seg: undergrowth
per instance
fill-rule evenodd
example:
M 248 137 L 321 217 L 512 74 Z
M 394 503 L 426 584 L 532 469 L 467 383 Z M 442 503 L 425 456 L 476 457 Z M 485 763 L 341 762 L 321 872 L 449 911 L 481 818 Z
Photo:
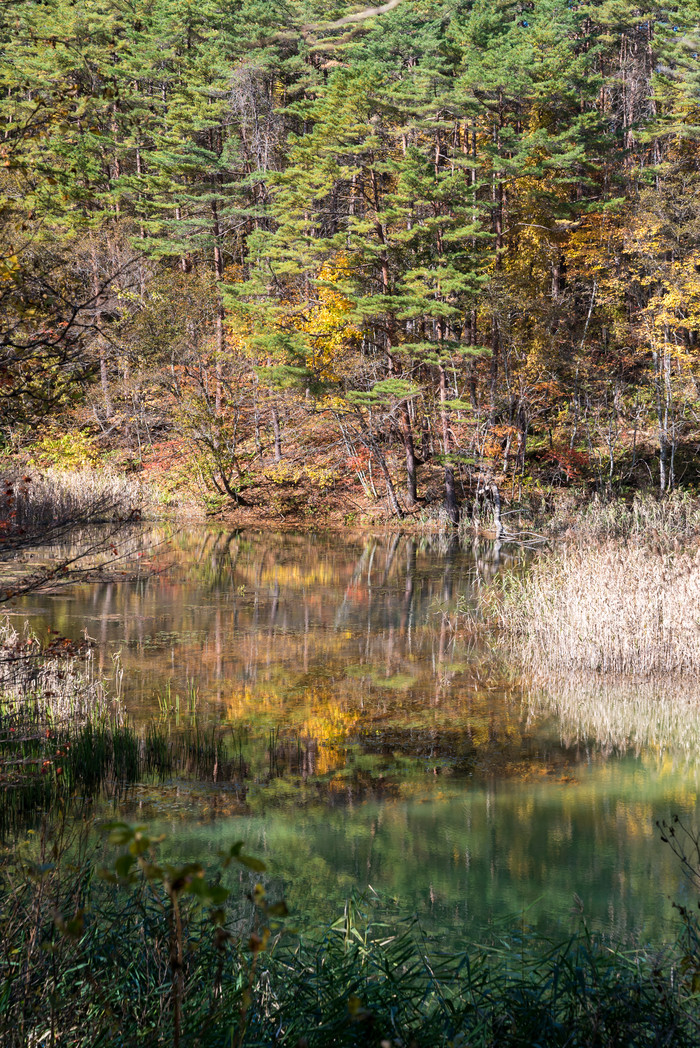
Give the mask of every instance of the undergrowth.
M 426 941 L 413 924 L 387 925 L 375 919 L 365 900 L 351 900 L 337 923 L 304 940 L 285 930 L 285 905 L 267 901 L 264 864 L 245 856 L 237 841 L 222 859 L 244 866 L 230 889 L 196 863 L 181 867 L 160 864 L 155 843 L 140 830 L 116 823 L 110 834 L 125 850 L 103 870 L 79 828 L 52 842 L 44 835 L 3 867 L 0 889 L 0 1033 L 7 1048 L 43 1043 L 83 1048 L 104 1044 L 218 1048 L 269 1045 L 398 1048 L 443 1046 L 481 1048 L 641 1046 L 691 1048 L 700 1036 L 699 1013 L 693 987 L 697 957 L 688 954 L 687 940 L 668 953 L 617 947 L 589 934 L 584 926 L 563 943 L 526 936 L 504 936 L 461 953 Z

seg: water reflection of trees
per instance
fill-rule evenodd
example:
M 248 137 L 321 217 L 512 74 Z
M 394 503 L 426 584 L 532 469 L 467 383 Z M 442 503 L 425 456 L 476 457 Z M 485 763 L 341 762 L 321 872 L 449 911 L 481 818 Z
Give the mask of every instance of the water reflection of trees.
M 190 826 L 182 830 L 177 854 L 182 856 L 182 840 L 188 842 L 194 857 L 209 849 L 214 853 L 233 835 L 245 834 L 249 847 L 267 858 L 282 886 L 295 919 L 335 919 L 352 887 L 371 886 L 380 905 L 396 907 L 396 913 L 417 913 L 424 928 L 458 937 L 498 930 L 498 921 L 560 933 L 580 921 L 579 898 L 588 925 L 615 938 L 646 941 L 665 932 L 672 913 L 666 894 L 674 889 L 679 875 L 672 855 L 654 840 L 654 818 L 672 795 L 683 802 L 683 773 L 641 783 L 631 764 L 613 762 L 587 777 L 554 790 L 547 783 L 511 784 L 493 781 L 465 790 L 461 783 L 446 781 L 427 791 L 425 780 L 405 779 L 397 789 L 390 783 L 348 796 L 337 782 L 335 792 L 321 804 L 307 798 L 302 807 L 283 794 L 275 805 L 261 799 L 244 822 L 209 824 L 202 833 Z
M 697 783 L 691 775 L 645 776 L 633 761 L 604 761 L 611 747 L 655 745 L 660 753 L 668 736 L 650 733 L 664 696 L 649 697 L 646 735 L 642 710 L 629 708 L 629 722 L 611 720 L 611 696 L 602 692 L 588 701 L 574 682 L 552 689 L 547 699 L 524 701 L 489 648 L 456 637 L 449 614 L 458 602 L 477 604 L 478 585 L 509 563 L 505 552 L 484 544 L 466 549 L 449 539 L 427 540 L 397 535 L 338 539 L 325 535 L 257 535 L 203 530 L 171 538 L 167 571 L 119 584 L 80 586 L 19 604 L 17 613 L 76 637 L 85 625 L 97 640 L 104 673 L 111 671 L 111 653 L 121 648 L 129 708 L 141 722 L 160 715 L 155 695 L 182 696 L 195 684 L 199 719 L 225 724 L 229 765 L 218 764 L 218 787 L 189 800 L 180 784 L 167 787 L 152 812 L 191 827 L 194 811 L 212 815 L 194 854 L 216 847 L 217 832 L 229 841 L 244 835 L 251 849 L 281 862 L 295 913 L 310 905 L 336 907 L 353 884 L 370 884 L 411 905 L 429 925 L 453 928 L 528 908 L 526 921 L 548 927 L 548 915 L 567 913 L 576 891 L 604 929 L 644 934 L 657 918 L 659 886 L 673 882 L 665 852 L 652 844 L 654 816 L 670 797 L 685 810 L 694 809 Z M 677 719 L 674 732 L 696 750 L 700 740 L 689 695 L 686 720 Z M 257 803 L 280 815 L 262 819 L 256 839 Z M 246 791 L 250 779 L 267 782 L 266 789 Z M 133 818 L 146 817 L 139 796 Z M 237 815 L 234 828 L 223 817 L 229 810 Z M 595 774 L 579 766 L 597 762 Z M 517 786 L 502 782 L 517 775 Z
M 156 714 L 167 682 L 170 703 L 196 689 L 199 716 L 246 726 L 257 732 L 278 731 L 282 744 L 294 747 L 297 737 L 305 740 L 304 768 L 322 774 L 344 766 L 347 744 L 357 742 L 367 751 L 417 754 L 419 737 L 430 756 L 468 765 L 471 751 L 488 748 L 501 765 L 521 759 L 523 748 L 536 749 L 523 735 L 520 712 L 509 701 L 508 688 L 489 651 L 474 645 L 468 650 L 453 632 L 451 613 L 458 603 L 476 603 L 478 586 L 512 560 L 488 542 L 464 547 L 453 536 L 414 537 L 396 534 L 339 538 L 328 534 L 255 534 L 202 529 L 170 537 L 166 570 L 121 584 L 79 586 L 43 601 L 54 628 L 73 635 L 85 627 L 97 640 L 103 673 L 111 670 L 110 652 L 121 648 L 129 708 L 139 719 Z

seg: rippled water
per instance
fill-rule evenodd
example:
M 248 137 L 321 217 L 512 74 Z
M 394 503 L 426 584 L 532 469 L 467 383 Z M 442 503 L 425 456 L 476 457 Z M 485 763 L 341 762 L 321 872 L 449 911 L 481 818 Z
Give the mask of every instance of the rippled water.
M 52 595 L 27 597 L 12 610 L 41 632 L 48 626 L 74 637 L 84 629 L 96 640 L 101 671 L 122 689 L 126 707 L 138 723 L 155 718 L 174 727 L 187 721 L 223 729 L 237 761 L 225 778 L 209 783 L 178 781 L 134 791 L 123 809 L 128 816 L 158 823 L 168 834 L 167 848 L 182 857 L 213 854 L 225 843 L 241 838 L 266 860 L 300 920 L 335 917 L 353 888 L 374 893 L 389 916 L 417 913 L 426 929 L 464 938 L 514 921 L 546 931 L 566 928 L 583 913 L 590 926 L 619 935 L 655 940 L 671 934 L 671 902 L 684 893 L 676 861 L 659 842 L 654 820 L 677 812 L 697 820 L 697 766 L 681 716 L 670 731 L 647 710 L 645 736 L 625 749 L 625 725 L 598 731 L 600 698 L 569 680 L 565 695 L 530 696 L 517 671 L 485 644 L 456 633 L 454 610 L 477 603 L 480 582 L 521 563 L 512 551 L 391 535 L 371 537 L 196 531 L 148 536 L 165 542 L 145 554 L 141 578 L 70 586 Z

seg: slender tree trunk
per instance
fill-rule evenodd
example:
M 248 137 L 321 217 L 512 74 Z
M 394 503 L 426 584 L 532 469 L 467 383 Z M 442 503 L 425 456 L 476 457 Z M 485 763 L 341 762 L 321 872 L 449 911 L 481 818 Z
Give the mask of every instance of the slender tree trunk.
M 432 456 L 432 452 L 430 434 L 430 424 L 426 415 L 424 416 L 422 421 L 421 430 L 421 453 L 423 461 L 426 462 L 430 460 Z
M 467 383 L 471 407 L 474 412 L 478 412 L 477 383 L 476 361 L 472 358 L 468 363 L 467 374 Z M 472 309 L 469 315 L 467 327 L 468 344 L 475 347 L 477 343 L 477 313 L 475 309 Z
M 225 310 L 220 288 L 217 285 L 216 296 L 216 352 L 215 369 L 216 375 L 215 398 L 215 413 L 217 417 L 221 414 L 222 408 L 223 364 L 226 348 L 225 325 Z M 218 211 L 218 205 L 216 200 L 212 200 L 211 206 L 212 218 L 212 229 L 214 240 L 214 259 L 217 284 L 224 280 L 224 269 L 223 256 L 221 248 L 221 232 Z
M 495 481 L 491 477 L 489 488 L 492 500 L 494 519 L 494 526 L 497 540 L 501 539 L 503 535 L 503 527 L 501 515 L 502 513 L 502 507 L 500 493 Z
M 407 402 L 403 401 L 399 407 L 399 423 L 405 451 L 407 476 L 406 499 L 408 507 L 412 509 L 417 503 L 417 485 L 415 449 Z
M 282 458 L 281 433 L 278 408 L 276 403 L 273 403 L 271 410 L 273 428 L 274 448 L 274 458 L 275 462 L 280 462 Z
M 92 280 L 95 314 L 95 326 L 97 330 L 97 341 L 100 375 L 100 380 L 106 416 L 110 419 L 114 413 L 113 402 L 111 396 L 107 356 L 106 342 L 101 330 L 103 321 L 102 308 L 102 293 L 96 249 L 93 246 L 92 255 Z
M 397 498 L 396 492 L 385 457 L 380 450 L 374 447 L 374 453 L 379 461 L 380 467 L 384 476 L 388 501 L 392 512 L 396 516 L 401 519 L 404 515 Z
M 223 398 L 223 358 L 225 350 L 225 338 L 224 315 L 223 304 L 219 303 L 217 307 L 216 324 L 216 350 L 215 373 L 216 378 L 215 389 L 215 414 L 218 418 L 222 414 Z
M 491 426 L 495 425 L 497 410 L 497 395 L 499 368 L 500 346 L 500 338 L 498 322 L 495 316 L 492 320 L 491 345 L 491 357 L 489 379 L 489 422 Z
M 449 461 L 450 442 L 449 423 L 447 410 L 444 406 L 447 399 L 445 366 L 439 365 L 439 382 L 440 400 L 442 405 L 441 414 L 443 441 L 443 453 L 445 457 L 445 506 L 448 518 L 455 527 L 459 525 L 460 514 L 456 496 L 454 469 Z
M 495 271 L 497 275 L 502 270 L 504 205 L 504 185 L 497 172 L 494 168 L 492 186 L 493 222 L 493 230 L 495 238 Z M 499 325 L 494 301 L 492 318 L 491 339 L 491 362 L 489 382 L 489 424 L 494 426 L 496 419 L 497 390 L 501 345 Z M 501 107 L 502 101 L 499 96 L 499 123 L 494 126 L 493 136 L 496 153 L 500 153 L 500 131 L 503 119 Z
M 516 468 L 522 472 L 524 471 L 527 442 L 527 429 L 528 427 L 526 411 L 521 401 L 517 415 L 517 426 L 518 432 L 516 458 Z
M 662 363 L 658 350 L 653 351 L 655 397 L 656 403 L 659 447 L 659 490 L 661 494 L 665 493 L 669 484 L 669 452 L 668 429 L 668 410 L 662 371 Z
M 403 401 L 399 406 L 399 425 L 405 452 L 407 475 L 406 497 L 407 505 L 411 508 L 417 504 L 417 486 L 415 449 L 407 401 Z M 390 283 L 386 236 L 384 227 L 379 220 L 379 189 L 375 170 L 372 168 L 372 186 L 376 217 L 375 227 L 379 241 L 383 248 L 381 256 L 382 287 L 384 296 L 390 295 Z M 395 317 L 389 313 L 387 340 L 386 346 L 388 361 L 389 373 L 398 376 L 402 371 L 392 355 L 394 339 Z

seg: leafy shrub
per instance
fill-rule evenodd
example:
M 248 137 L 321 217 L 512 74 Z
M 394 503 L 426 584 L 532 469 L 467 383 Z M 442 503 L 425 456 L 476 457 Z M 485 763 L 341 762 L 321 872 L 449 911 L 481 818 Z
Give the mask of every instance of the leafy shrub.
M 33 446 L 29 461 L 32 466 L 49 467 L 59 470 L 75 470 L 87 467 L 95 467 L 99 461 L 99 453 L 88 429 L 64 433 L 53 433 L 44 437 Z

